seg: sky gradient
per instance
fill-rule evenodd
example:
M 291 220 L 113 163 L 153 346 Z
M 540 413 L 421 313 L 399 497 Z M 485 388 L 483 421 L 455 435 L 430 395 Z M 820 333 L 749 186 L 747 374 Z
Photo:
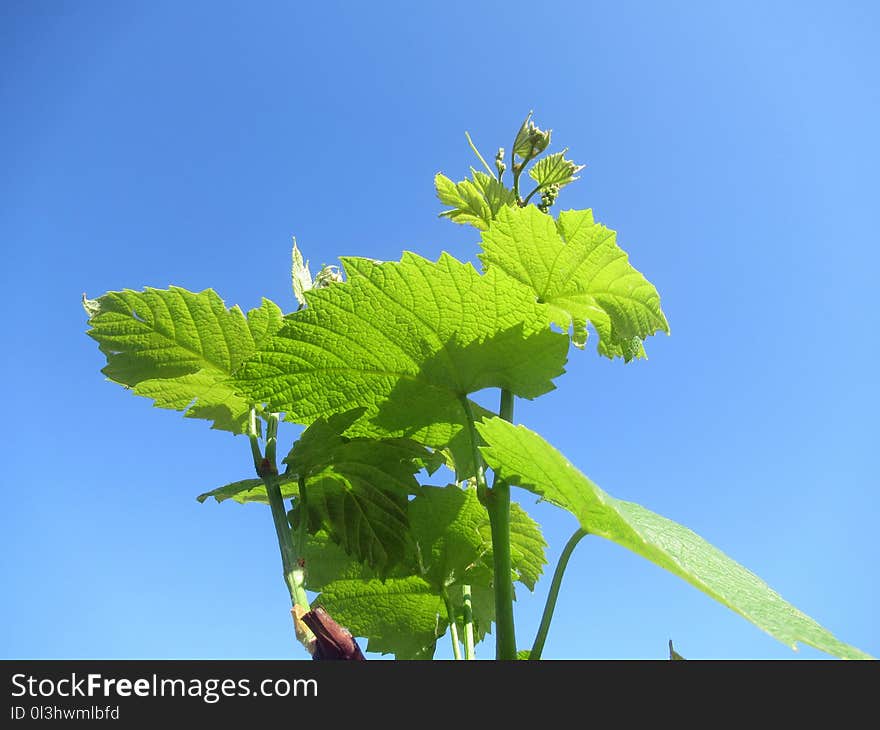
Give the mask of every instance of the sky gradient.
M 288 311 L 295 308 L 289 277 L 291 236 L 316 268 L 345 254 L 395 260 L 404 250 L 476 260 L 478 233 L 441 219 L 431 180 L 438 170 L 460 180 L 474 162 L 463 135 L 467 129 L 486 157 L 509 145 L 525 113 L 553 132 L 553 148 L 588 166 L 560 196 L 557 209 L 591 207 L 658 290 L 673 334 L 648 340 L 649 360 L 626 365 L 574 350 L 556 391 L 534 402 L 518 402 L 516 420 L 538 431 L 605 490 L 683 523 L 742 563 L 841 639 L 879 657 L 877 415 L 880 409 L 874 317 L 879 259 L 876 229 L 880 120 L 878 6 L 872 3 L 472 3 L 260 3 L 258 10 L 232 2 L 16 2 L 0 3 L 0 233 L 6 316 L 2 370 L 10 412 L 0 423 L 6 517 L 0 536 L 2 656 L 9 658 L 297 658 L 305 655 L 293 639 L 271 518 L 260 505 L 197 504 L 196 494 L 251 474 L 248 443 L 128 394 L 99 374 L 105 360 L 89 337 L 79 296 L 142 286 L 214 288 L 228 303 L 252 309 L 266 295 Z M 664 658 L 670 637 L 683 656 L 697 658 L 824 658 L 808 646 L 794 652 L 683 582 L 609 542 L 584 539 L 570 563 L 544 655 L 551 658 Z M 516 490 L 514 496 L 544 525 L 551 568 L 575 525 L 573 518 Z M 533 595 L 520 588 L 516 625 L 521 646 L 531 645 L 549 583 L 547 574 Z M 298 433 L 286 424 L 281 449 Z M 451 655 L 444 638 L 437 656 Z

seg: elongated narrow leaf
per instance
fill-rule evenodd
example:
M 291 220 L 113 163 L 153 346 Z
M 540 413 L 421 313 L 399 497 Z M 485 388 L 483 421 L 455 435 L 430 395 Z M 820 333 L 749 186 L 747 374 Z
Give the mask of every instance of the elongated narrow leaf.
M 549 304 L 552 320 L 566 329 L 572 327 L 572 341 L 582 347 L 587 337 L 586 323 L 592 323 L 599 336 L 599 352 L 609 357 L 621 356 L 627 361 L 644 356 L 643 339 L 659 331 L 668 332 L 669 328 L 656 289 L 629 263 L 627 254 L 616 244 L 616 233 L 593 221 L 591 210 L 561 212 L 558 221 L 530 206 L 523 208 L 504 208 L 482 236 L 483 253 L 478 256 L 488 271 L 497 268 L 530 288 L 537 300 Z
M 425 580 L 416 575 L 405 578 L 390 578 L 385 581 L 340 580 L 326 585 L 313 604 L 324 606 L 337 622 L 346 627 L 356 636 L 368 638 L 368 650 L 385 654 L 392 653 L 399 659 L 430 659 L 433 655 L 437 639 L 443 635 L 448 625 L 446 610 L 443 600 Z
M 251 478 L 234 482 L 201 494 L 197 496 L 197 500 L 202 503 L 213 497 L 219 504 L 230 499 L 241 504 L 250 503 L 269 504 L 267 493 L 263 480 L 258 478 Z M 279 481 L 282 497 L 286 499 L 298 495 L 297 479 L 289 475 L 280 475 Z
M 292 255 L 291 278 L 294 295 L 300 306 L 304 306 L 306 302 L 304 295 L 305 292 L 313 288 L 313 284 L 308 261 L 304 261 L 302 254 L 294 240 L 292 251 Z
M 799 641 L 841 658 L 870 658 L 867 654 L 838 640 L 829 632 L 783 599 L 759 578 L 690 530 L 639 505 L 614 499 L 594 484 L 537 434 L 521 426 L 513 426 L 497 417 L 479 424 L 478 428 L 487 445 L 481 449 L 488 464 L 511 483 L 526 489 L 573 513 L 585 530 L 621 545 L 676 575 L 744 617 L 780 641 L 794 648 Z
M 563 372 L 569 338 L 547 328 L 547 306 L 535 302 L 523 286 L 501 273 L 478 274 L 473 267 L 444 254 L 436 263 L 406 252 L 400 262 L 378 263 L 366 259 L 344 258 L 348 283 L 306 293 L 310 307 L 287 317 L 282 330 L 236 373 L 236 385 L 247 398 L 270 404 L 273 409 L 286 411 L 289 419 L 304 423 L 359 406 L 366 412 L 349 433 L 377 437 L 409 437 L 433 448 L 450 448 L 460 475 L 473 470 L 467 425 L 470 420 L 468 394 L 490 387 L 502 387 L 523 398 L 533 398 L 554 388 L 551 380 Z
M 236 394 L 227 381 L 239 365 L 267 343 L 281 326 L 282 316 L 280 309 L 267 299 L 246 317 L 238 307 L 227 309 L 218 295 L 211 289 L 196 293 L 177 287 L 164 290 L 148 288 L 141 292 L 126 290 L 108 293 L 89 303 L 89 335 L 97 341 L 107 360 L 103 373 L 111 380 L 128 387 L 136 394 L 151 398 L 157 407 L 183 411 L 189 417 L 213 420 L 213 428 L 239 433 L 245 432 L 250 401 Z

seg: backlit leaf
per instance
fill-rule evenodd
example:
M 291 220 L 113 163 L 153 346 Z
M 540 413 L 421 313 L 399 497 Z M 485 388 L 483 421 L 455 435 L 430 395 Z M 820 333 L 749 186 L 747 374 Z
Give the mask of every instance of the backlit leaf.
M 183 411 L 187 417 L 213 420 L 213 428 L 239 433 L 245 432 L 251 402 L 237 394 L 227 381 L 242 362 L 267 343 L 281 326 L 282 316 L 280 309 L 268 299 L 245 316 L 237 306 L 229 309 L 211 288 L 197 294 L 176 286 L 165 290 L 147 288 L 141 292 L 130 290 L 107 293 L 95 300 L 88 300 L 87 312 L 91 313 L 89 335 L 96 340 L 108 363 L 102 371 L 109 379 L 132 389 L 135 394 L 151 398 L 157 407 Z
M 783 599 L 762 580 L 692 531 L 637 504 L 613 498 L 594 484 L 537 434 L 522 426 L 514 426 L 497 417 L 477 425 L 487 445 L 481 449 L 488 464 L 511 483 L 533 492 L 546 500 L 571 512 L 589 533 L 611 540 L 680 577 L 712 598 L 744 617 L 780 641 L 794 648 L 800 642 L 842 658 L 861 659 L 870 658 L 867 654 L 836 639 L 831 633 Z

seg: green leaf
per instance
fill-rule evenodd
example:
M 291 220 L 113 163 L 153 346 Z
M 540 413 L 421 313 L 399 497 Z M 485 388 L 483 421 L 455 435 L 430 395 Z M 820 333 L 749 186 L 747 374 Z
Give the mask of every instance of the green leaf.
M 442 599 L 424 578 L 416 576 L 403 578 L 390 578 L 384 582 L 379 580 L 340 580 L 326 585 L 320 595 L 313 601 L 313 605 L 323 605 L 338 623 L 348 628 L 355 636 L 368 638 L 367 650 L 385 654 L 392 653 L 399 659 L 430 659 L 433 655 L 437 639 L 445 633 L 448 623 L 445 606 Z
M 435 190 L 440 201 L 446 205 L 453 206 L 451 210 L 444 211 L 440 215 L 460 224 L 469 224 L 481 230 L 485 230 L 501 208 L 514 204 L 516 199 L 514 192 L 506 187 L 494 177 L 472 169 L 473 181 L 467 180 L 456 183 L 439 173 L 435 177 Z
M 328 584 L 341 580 L 371 580 L 379 578 L 378 574 L 372 569 L 346 552 L 323 531 L 319 531 L 308 536 L 302 557 L 304 561 L 306 589 L 313 591 L 320 591 Z M 404 575 L 413 574 L 412 566 L 408 566 L 409 570 Z
M 439 456 L 410 440 L 401 438 L 389 439 L 349 438 L 344 435 L 364 409 L 354 410 L 319 419 L 306 429 L 284 460 L 289 468 L 278 477 L 283 499 L 299 495 L 298 478 L 305 478 L 312 531 L 323 529 L 346 551 L 369 564 L 384 576 L 389 567 L 403 560 L 409 546 L 410 534 L 407 513 L 407 496 L 419 493 L 420 487 L 414 475 L 424 468 L 431 472 L 437 469 Z M 256 502 L 268 504 L 266 489 L 261 479 L 249 479 L 230 484 L 198 496 L 199 502 L 213 496 L 219 503 L 231 498 L 240 503 Z
M 488 585 L 481 585 L 471 584 L 471 616 L 474 633 L 474 641 L 477 645 L 490 633 L 492 624 L 495 620 L 495 612 L 494 589 Z M 464 604 L 463 586 L 458 583 L 447 588 L 447 594 L 452 605 L 460 638 L 464 636 L 463 608 Z
M 459 623 L 463 604 L 462 584 L 470 585 L 475 641 L 480 642 L 490 630 L 494 617 L 494 593 L 492 588 L 491 549 L 488 514 L 477 498 L 475 488 L 423 486 L 419 495 L 407 504 L 411 541 L 417 552 L 407 552 L 404 559 L 390 572 L 385 583 L 396 587 L 381 598 L 384 612 L 401 614 L 405 621 L 422 626 L 416 637 L 399 637 L 392 641 L 384 628 L 377 637 L 374 609 L 369 602 L 349 603 L 343 606 L 346 626 L 370 639 L 370 650 L 397 653 L 399 657 L 419 655 L 445 632 L 448 622 L 444 600 L 448 598 Z M 325 532 L 320 532 L 309 538 L 306 554 L 306 578 L 309 589 L 322 589 L 325 593 L 342 602 L 342 595 L 374 594 L 377 590 L 377 575 L 371 567 L 355 560 L 331 542 Z M 537 526 L 517 505 L 513 506 L 514 577 L 539 574 L 543 560 L 543 540 Z M 416 586 L 418 599 L 414 601 L 411 590 L 397 590 L 407 580 L 406 586 Z M 331 612 L 335 617 L 338 604 L 334 603 Z
M 514 191 L 504 186 L 497 178 L 475 170 L 471 169 L 475 185 L 478 189 L 489 207 L 490 214 L 490 218 L 487 225 L 494 219 L 502 208 L 515 205 L 516 201 L 516 196 Z
M 185 412 L 185 416 L 213 420 L 213 428 L 239 433 L 246 432 L 248 412 L 252 402 L 237 394 L 227 381 L 239 365 L 267 342 L 282 325 L 281 309 L 267 299 L 245 316 L 237 306 L 228 310 L 218 295 L 210 288 L 197 294 L 175 286 L 165 290 L 147 288 L 141 292 L 129 290 L 107 293 L 95 300 L 88 300 L 87 312 L 91 312 L 89 335 L 97 341 L 108 361 L 102 372 L 110 379 L 131 389 L 135 394 L 153 398 L 155 406 Z
M 383 482 L 387 488 L 410 494 L 416 494 L 418 485 L 413 475 L 424 468 L 431 474 L 443 463 L 443 456 L 411 440 L 403 438 L 373 439 L 350 437 L 344 435 L 364 413 L 365 408 L 356 408 L 347 411 L 316 419 L 301 435 L 283 461 L 288 467 L 288 471 L 306 477 L 314 476 L 328 469 L 350 477 L 370 478 Z
M 310 518 L 316 520 L 345 551 L 365 562 L 384 575 L 388 568 L 403 560 L 410 546 L 406 493 L 383 488 L 374 478 L 374 474 L 356 475 L 328 469 L 317 476 L 309 479 L 307 489 Z
M 286 317 L 283 329 L 235 374 L 237 386 L 250 400 L 269 403 L 274 410 L 286 411 L 288 420 L 306 423 L 348 409 L 362 407 L 366 412 L 349 433 L 382 438 L 408 437 L 433 448 L 450 448 L 461 479 L 473 471 L 468 434 L 469 410 L 482 411 L 468 402 L 468 394 L 490 387 L 506 388 L 517 396 L 531 399 L 554 388 L 552 380 L 563 372 L 569 338 L 548 329 L 546 305 L 538 304 L 520 284 L 498 272 L 480 276 L 473 267 L 444 253 L 436 263 L 406 252 L 400 262 L 381 263 L 357 258 L 343 259 L 349 282 L 306 293 L 309 307 Z
M 404 559 L 410 545 L 407 496 L 421 493 L 415 474 L 424 468 L 432 473 L 437 467 L 439 457 L 413 441 L 402 438 L 379 439 L 365 438 L 349 438 L 343 435 L 363 412 L 363 407 L 317 420 L 309 426 L 284 460 L 290 471 L 306 479 L 310 523 L 317 523 L 346 551 L 384 573 L 388 568 Z
M 497 417 L 477 425 L 488 446 L 481 449 L 489 465 L 511 483 L 518 485 L 571 512 L 585 530 L 615 542 L 676 575 L 742 616 L 780 641 L 794 648 L 801 642 L 838 657 L 857 659 L 870 658 L 867 654 L 838 640 L 829 632 L 783 599 L 759 578 L 690 530 L 639 505 L 614 499 L 594 484 L 537 434 L 522 426 L 514 426 Z
M 530 517 L 527 513 L 519 504 L 512 501 L 510 519 L 511 543 L 511 561 L 516 580 L 524 584 L 530 591 L 534 591 L 535 585 L 543 572 L 543 568 L 547 562 L 545 552 L 547 545 L 538 523 Z
M 474 487 L 463 489 L 454 484 L 443 487 L 423 487 L 420 495 L 410 502 L 409 511 L 413 535 L 418 546 L 427 579 L 439 589 L 452 584 L 468 584 L 474 587 L 490 587 L 493 579 L 491 529 L 487 511 L 480 502 Z M 511 557 L 513 572 L 512 579 L 521 582 L 532 591 L 546 564 L 545 552 L 546 544 L 538 524 L 517 503 L 511 503 Z
M 294 295 L 300 306 L 305 306 L 306 302 L 304 294 L 308 291 L 313 288 L 313 281 L 309 270 L 308 261 L 304 261 L 301 253 L 294 238 L 292 253 L 292 267 L 291 271 L 292 285 Z
M 532 113 L 531 111 L 524 121 L 514 140 L 513 149 L 513 153 L 522 158 L 524 162 L 527 162 L 542 152 L 549 146 L 551 138 L 551 130 L 544 131 L 537 127 L 531 120 Z
M 496 268 L 529 287 L 537 300 L 549 304 L 550 320 L 566 329 L 573 327 L 573 343 L 582 347 L 587 337 L 586 323 L 591 321 L 599 336 L 599 352 L 609 357 L 621 356 L 627 361 L 644 355 L 642 340 L 658 331 L 669 332 L 669 326 L 661 309 L 658 291 L 629 263 L 627 255 L 616 243 L 616 233 L 593 221 L 591 210 L 560 212 L 558 223 L 531 205 L 524 208 L 504 208 L 482 238 L 483 253 L 478 255 L 488 272 Z
M 198 495 L 197 500 L 201 503 L 212 497 L 219 503 L 231 499 L 241 504 L 250 503 L 269 504 L 267 493 L 263 480 L 258 478 L 251 478 L 234 482 Z M 279 484 L 283 500 L 298 495 L 297 481 L 295 477 L 288 475 L 279 475 Z
M 541 159 L 529 170 L 529 174 L 538 184 L 539 188 L 546 188 L 552 185 L 564 186 L 578 179 L 575 175 L 584 168 L 584 165 L 579 165 L 565 158 L 566 149 L 561 152 L 552 154 Z
M 439 590 L 453 583 L 469 583 L 468 574 L 490 549 L 492 539 L 486 540 L 484 529 L 488 524 L 488 513 L 478 499 L 474 488 L 462 489 L 453 484 L 445 487 L 423 487 L 420 495 L 410 502 L 409 511 L 413 534 L 426 570 L 424 577 Z

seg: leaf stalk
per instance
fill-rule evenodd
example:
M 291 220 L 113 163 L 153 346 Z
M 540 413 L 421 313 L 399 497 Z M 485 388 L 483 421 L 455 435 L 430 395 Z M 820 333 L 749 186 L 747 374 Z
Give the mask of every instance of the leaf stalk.
M 588 531 L 579 527 L 570 538 L 563 549 L 555 569 L 539 628 L 529 655 L 529 660 L 539 660 L 541 656 L 552 619 L 562 581 L 563 576 L 569 560 L 575 548 L 582 538 L 587 535 Z

